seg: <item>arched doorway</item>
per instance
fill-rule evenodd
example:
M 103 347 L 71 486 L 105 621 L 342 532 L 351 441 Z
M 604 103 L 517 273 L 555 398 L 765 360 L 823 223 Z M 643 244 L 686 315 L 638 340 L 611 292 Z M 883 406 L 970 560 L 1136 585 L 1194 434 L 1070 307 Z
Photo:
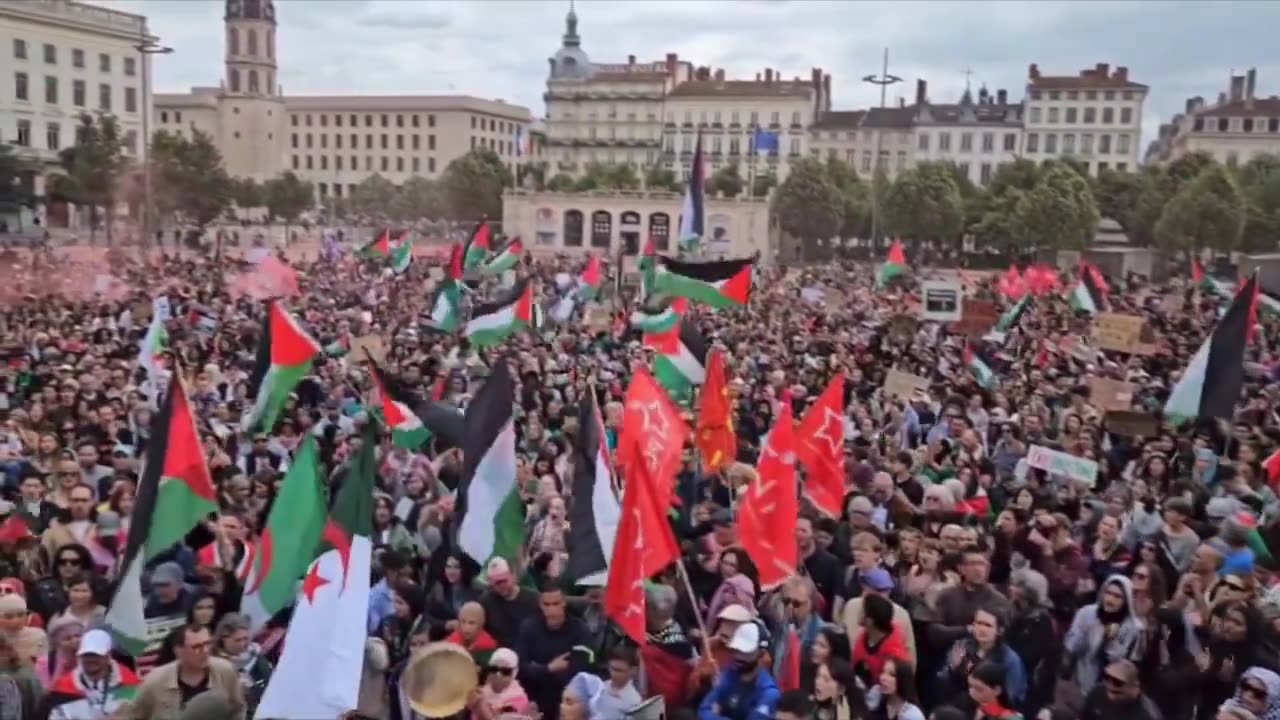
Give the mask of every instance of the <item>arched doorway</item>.
M 608 211 L 598 210 L 593 213 L 592 218 L 592 224 L 591 243 L 592 247 L 607 248 L 611 247 L 612 231 L 612 216 Z
M 656 251 L 665 251 L 669 250 L 670 244 L 670 216 L 666 213 L 651 213 L 649 220 L 649 236 L 654 242 Z
M 564 247 L 581 247 L 583 244 L 583 230 L 584 216 L 582 212 L 577 210 L 570 210 L 565 213 L 564 222 Z
M 634 256 L 640 253 L 641 219 L 640 213 L 631 211 L 621 213 L 620 220 L 620 237 L 623 255 Z

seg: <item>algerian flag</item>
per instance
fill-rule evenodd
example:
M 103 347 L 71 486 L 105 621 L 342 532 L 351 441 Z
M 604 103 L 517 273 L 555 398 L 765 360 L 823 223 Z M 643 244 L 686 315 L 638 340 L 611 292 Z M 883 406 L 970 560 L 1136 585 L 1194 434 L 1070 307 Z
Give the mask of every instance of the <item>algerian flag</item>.
M 360 450 L 348 467 L 333 508 L 323 529 L 320 553 L 308 566 L 285 639 L 283 654 L 264 692 L 255 717 L 276 720 L 311 720 L 340 717 L 357 708 L 364 664 L 371 571 L 373 497 L 377 464 L 374 455 L 377 445 L 373 424 L 367 424 L 362 431 Z
M 140 344 L 138 363 L 146 372 L 148 382 L 155 388 L 159 389 L 161 367 L 159 363 L 160 355 L 166 348 L 168 340 L 163 318 L 160 313 L 154 313 L 147 331 Z
M 268 309 L 254 371 L 250 380 L 250 397 L 255 398 L 253 405 L 247 409 L 241 421 L 241 429 L 250 434 L 260 428 L 269 429 L 274 425 L 287 398 L 297 384 L 310 371 L 314 358 L 323 350 L 276 299 L 268 303 Z
M 500 298 L 489 303 L 479 304 L 473 307 L 472 316 L 464 328 L 464 334 L 476 347 L 485 347 L 496 344 L 504 340 L 522 327 L 529 327 L 534 323 L 532 288 L 527 277 Z
M 389 389 L 382 371 L 373 359 L 368 358 L 369 369 L 375 393 L 372 405 L 380 410 L 381 418 L 391 433 L 394 446 L 400 448 L 414 450 L 420 447 L 430 438 L 430 434 L 416 414 L 411 410 L 404 398 L 396 397 Z
M 297 594 L 297 582 L 304 575 L 321 538 L 326 516 L 325 486 L 318 463 L 314 438 L 308 434 L 292 460 L 272 508 L 254 556 L 254 562 L 247 577 L 240 604 L 241 612 L 247 615 L 251 624 L 251 632 L 255 633 L 277 613 L 295 601 Z
M 523 255 L 524 248 L 521 239 L 517 236 L 510 241 L 497 256 L 483 266 L 483 273 L 494 275 L 500 274 L 515 267 Z
M 495 556 L 513 561 L 518 557 L 523 539 L 524 507 L 516 483 L 516 441 L 513 421 L 514 387 L 507 362 L 498 362 L 467 408 L 463 449 L 463 475 L 456 494 L 455 516 L 457 532 L 457 546 L 482 566 Z

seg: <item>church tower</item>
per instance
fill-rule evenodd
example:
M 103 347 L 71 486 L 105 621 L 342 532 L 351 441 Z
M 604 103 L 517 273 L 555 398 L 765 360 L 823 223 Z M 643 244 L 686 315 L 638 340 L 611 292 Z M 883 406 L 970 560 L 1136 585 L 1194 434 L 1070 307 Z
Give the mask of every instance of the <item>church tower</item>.
M 276 57 L 276 16 L 273 0 L 225 0 L 225 69 L 220 106 L 221 145 L 230 175 L 265 180 L 278 174 L 282 168 L 286 108 L 279 94 Z

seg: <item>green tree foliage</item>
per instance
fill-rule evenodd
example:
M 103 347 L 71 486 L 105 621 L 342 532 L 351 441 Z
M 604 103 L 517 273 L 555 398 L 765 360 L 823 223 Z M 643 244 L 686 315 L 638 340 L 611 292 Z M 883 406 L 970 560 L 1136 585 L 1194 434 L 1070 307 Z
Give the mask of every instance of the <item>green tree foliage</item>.
M 1042 165 L 1036 185 L 1029 191 L 1021 193 L 1014 207 L 1011 227 L 1016 236 L 1031 249 L 1048 248 L 1082 250 L 1093 240 L 1100 218 L 1090 183 L 1067 163 L 1051 161 Z
M 31 177 L 39 171 L 38 165 L 18 155 L 15 151 L 15 146 L 7 144 L 0 144 L 0 206 L 30 205 L 33 198 Z
M 1183 185 L 1164 207 L 1155 230 L 1156 239 L 1167 250 L 1183 250 L 1196 254 L 1206 248 L 1225 253 L 1235 249 L 1238 244 L 1245 225 L 1246 213 L 1245 199 L 1234 177 L 1224 166 L 1214 163 L 1202 166 L 1198 175 Z
M 842 221 L 838 235 L 843 238 L 866 237 L 870 234 L 870 218 L 871 210 L 870 185 L 862 180 L 851 165 L 834 157 L 829 157 L 824 165 L 824 170 L 829 180 L 839 193 L 842 201 Z
M 1280 242 L 1280 155 L 1264 154 L 1255 156 L 1237 170 L 1238 181 L 1245 198 L 1247 217 L 1239 248 L 1246 252 L 1274 252 Z
M 806 158 L 793 164 L 790 173 L 773 198 L 773 211 L 777 215 L 782 231 L 801 240 L 806 257 L 811 257 L 818 253 L 824 242 L 838 235 L 845 218 L 843 199 L 839 190 L 832 182 L 824 166 L 814 159 Z
M 231 204 L 234 184 L 225 169 L 222 156 L 209 135 L 197 129 L 192 131 L 191 138 L 161 130 L 153 135 L 150 151 L 150 161 L 152 165 L 152 198 L 158 212 L 165 216 L 177 216 L 201 229 L 219 217 Z
M 392 213 L 392 204 L 397 192 L 395 184 L 379 174 L 375 173 L 356 185 L 349 199 L 350 210 L 357 215 L 362 215 L 379 221 L 389 218 Z
M 680 181 L 672 170 L 660 165 L 653 165 L 646 168 L 644 176 L 644 186 L 648 189 L 658 191 L 681 192 L 683 188 Z
M 707 192 L 734 198 L 742 194 L 745 188 L 745 182 L 741 175 L 737 164 L 729 164 L 714 173 L 707 181 Z
M 76 144 L 59 152 L 59 159 L 65 174 L 55 181 L 55 193 L 76 203 L 88 206 L 90 210 L 90 240 L 95 239 L 99 210 L 106 209 L 108 219 L 105 224 L 108 246 L 113 242 L 111 217 L 118 195 L 118 185 L 127 168 L 127 161 L 124 154 L 124 137 L 115 118 L 109 115 L 92 116 L 83 112 L 76 128 Z
M 614 163 L 588 162 L 584 169 L 584 173 L 575 183 L 575 189 L 579 191 L 604 190 L 627 190 L 640 188 L 641 180 L 634 165 L 627 163 Z
M 483 217 L 498 218 L 502 213 L 502 191 L 513 184 L 513 178 L 508 168 L 493 150 L 486 148 L 476 148 L 449 163 L 441 178 L 440 187 L 445 206 L 450 216 L 457 220 L 477 220 Z
M 231 197 L 237 207 L 242 209 L 247 208 L 261 207 L 265 205 L 265 195 L 262 185 L 252 178 L 232 178 L 231 183 Z
M 574 184 L 574 180 L 570 175 L 563 173 L 557 173 L 546 183 L 546 189 L 555 192 L 568 192 L 573 190 Z
M 889 188 L 882 203 L 885 228 L 893 235 L 915 240 L 956 238 L 964 230 L 964 201 L 955 179 L 955 174 L 950 163 L 926 162 L 901 173 Z
M 291 172 L 286 172 L 264 183 L 264 191 L 266 206 L 271 217 L 280 219 L 285 224 L 287 237 L 288 226 L 296 221 L 301 214 L 315 205 L 314 186 L 309 182 L 303 181 Z
M 1015 219 L 1017 206 L 1023 196 L 1036 187 L 1040 178 L 1040 166 L 1032 160 L 1020 159 L 999 165 L 993 175 L 984 192 L 980 193 L 974 202 L 973 212 L 975 221 L 971 229 L 980 242 L 993 247 L 1000 247 L 1019 242 Z
M 1150 174 L 1143 172 L 1122 172 L 1109 169 L 1100 171 L 1094 187 L 1095 197 L 1100 215 L 1115 221 L 1128 233 L 1135 224 L 1139 201 L 1153 179 Z
M 757 171 L 752 184 L 752 197 L 761 198 L 768 196 L 769 192 L 778 186 L 778 182 L 777 177 L 772 168 L 766 171 Z
M 419 176 L 412 176 L 396 189 L 393 195 L 388 215 L 393 219 L 404 222 L 412 222 L 425 218 L 437 218 L 444 214 L 443 200 L 437 183 Z

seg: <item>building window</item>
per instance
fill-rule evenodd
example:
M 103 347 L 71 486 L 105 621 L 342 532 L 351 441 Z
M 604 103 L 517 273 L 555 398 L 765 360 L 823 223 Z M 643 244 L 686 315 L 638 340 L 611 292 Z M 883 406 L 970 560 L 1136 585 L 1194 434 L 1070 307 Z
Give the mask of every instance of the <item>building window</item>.
M 299 148 L 299 137 L 297 133 L 291 133 L 291 146 L 294 150 Z
M 415 134 L 411 136 L 411 146 L 412 150 L 416 151 L 420 149 L 420 136 Z
M 938 136 L 938 148 L 939 152 L 950 152 L 951 146 L 951 136 L 949 132 L 940 132 Z
M 293 155 L 291 161 L 292 169 L 296 170 L 300 169 L 299 155 Z
M 168 117 L 168 111 L 160 111 L 160 121 L 162 124 L 166 124 L 169 122 Z M 296 141 L 295 146 L 296 148 Z
M 306 170 L 313 170 L 313 156 L 307 154 L 306 158 Z
M 770 117 L 770 121 L 771 125 L 780 125 L 780 113 L 776 111 L 772 111 Z
M 565 247 L 581 247 L 583 243 L 583 225 L 584 217 L 582 212 L 577 210 L 568 210 L 564 216 L 564 226 L 563 230 L 564 240 Z
M 59 101 L 58 94 L 58 81 L 57 77 L 51 76 L 45 76 L 45 103 L 57 105 Z
M 1098 143 L 1098 152 L 1101 154 L 1110 154 L 1111 150 L 1111 135 L 1107 134 L 1103 134 L 1099 136 Z
M 365 149 L 373 149 L 373 134 L 366 134 Z
M 436 116 L 433 114 L 429 114 L 427 117 L 428 122 L 427 125 L 430 128 L 434 128 L 436 125 Z
M 1247 117 L 1242 120 L 1242 131 L 1247 133 L 1249 132 L 1253 132 L 1254 126 L 1253 119 Z
M 420 169 L 420 159 L 417 157 L 413 157 L 411 160 L 411 172 L 418 173 Z
M 84 68 L 85 64 L 85 55 L 83 49 L 72 49 L 71 54 L 73 67 L 78 68 Z
M 84 107 L 86 103 L 86 83 L 82 80 L 73 80 L 73 105 L 77 107 Z
M 1102 124 L 1112 124 L 1114 121 L 1114 108 L 1108 107 L 1103 108 L 1102 115 Z
M 396 150 L 404 150 L 404 136 L 397 134 L 396 137 Z
M 1092 124 L 1096 123 L 1096 108 L 1090 107 L 1084 108 L 1083 119 L 1084 124 Z
M 100 72 L 107 73 L 111 73 L 111 56 L 104 53 L 99 53 L 99 68 Z
M 428 173 L 436 173 L 436 161 L 434 157 L 428 157 Z
M 983 163 L 980 167 L 980 176 L 979 180 L 981 185 L 986 185 L 990 183 L 993 171 L 991 163 Z
M 320 148 L 322 149 L 327 149 L 327 134 L 319 134 Z
M 175 111 L 174 115 L 175 117 L 175 122 L 177 123 L 181 123 L 182 121 L 182 115 L 180 111 Z M 270 111 L 269 114 L 270 116 Z
M 43 56 L 45 64 L 56 64 L 57 60 L 57 54 L 56 47 L 52 44 L 46 42 L 43 46 Z
M 907 153 L 904 151 L 898 151 L 896 161 L 896 168 L 900 171 L 906 169 L 907 159 Z
M 31 121 L 20 118 L 17 122 L 17 136 L 15 144 L 19 146 L 27 147 L 31 147 Z
M 397 128 L 404 128 L 404 118 L 402 114 L 397 114 L 395 122 Z
M 1074 107 L 1067 107 L 1064 114 L 1066 124 L 1076 124 L 1078 117 L 1078 110 Z
M 1038 91 L 1032 91 L 1030 94 L 1030 98 L 1033 100 L 1041 100 L 1041 93 Z
M 1131 124 L 1133 115 L 1133 111 L 1132 108 L 1125 107 L 1127 108 L 1121 108 L 1120 115 L 1120 122 L 1123 124 Z
M 1081 154 L 1087 156 L 1092 154 L 1093 150 L 1093 142 L 1094 136 L 1091 134 L 1087 133 L 1080 136 L 1080 146 Z
M 260 93 L 259 78 L 258 73 L 256 69 L 250 69 L 248 79 L 249 79 L 248 90 L 251 93 Z
M 962 162 L 957 164 L 957 168 L 961 176 L 967 179 L 970 175 L 970 163 L 966 162 Z
M 334 159 L 334 165 L 336 171 L 343 171 L 343 156 L 337 154 Z
M 19 72 L 15 74 L 15 98 L 20 101 L 29 101 L 29 94 L 28 77 L 27 73 Z
M 123 60 L 123 69 L 126 76 L 132 77 L 136 75 L 136 58 L 126 57 Z
M 308 133 L 305 136 L 305 145 L 307 149 L 311 149 L 313 146 L 313 138 L 312 134 Z
M 666 213 L 654 213 L 649 216 L 649 237 L 653 239 L 656 250 L 665 251 L 669 249 L 670 245 L 670 216 Z
M 1280 132 L 1280 118 L 1273 117 L 1268 119 L 1268 132 L 1275 133 Z
M 130 113 L 137 113 L 137 89 L 133 87 L 125 87 L 125 112 Z
M 46 124 L 46 135 L 47 149 L 56 151 L 60 149 L 60 124 L 51 122 Z
M 801 151 L 800 138 L 791 138 L 789 145 L 789 154 L 794 157 L 800 155 Z
M 327 155 L 319 155 L 320 165 L 320 170 L 324 171 L 328 169 L 328 164 Z
M 1037 107 L 1030 108 L 1029 122 L 1033 124 L 1040 124 L 1042 117 L 1042 112 L 1041 108 Z
M 373 127 L 373 116 L 370 114 L 365 114 L 365 127 L 369 128 Z
M 871 173 L 871 152 L 868 150 L 864 150 L 862 154 L 862 173 Z
M 380 134 L 380 147 L 384 150 L 388 149 L 388 138 L 387 134 L 383 133 L 384 134 Z
M 1127 172 L 1128 163 L 1117 163 L 1116 168 L 1117 172 Z
M 1056 107 L 1052 107 L 1048 109 L 1048 124 L 1057 124 L 1059 121 L 1059 109 Z
M 1097 100 L 1097 91 L 1087 91 L 1085 94 L 1085 99 L 1091 101 Z
M 1117 154 L 1128 154 L 1130 151 L 1130 136 L 1127 134 L 1118 134 L 1116 141 L 1116 150 Z
M 253 29 L 248 29 L 246 39 L 247 52 L 249 56 L 257 56 L 258 52 L 257 31 Z
M 230 70 L 229 80 L 230 78 L 230 88 L 231 92 L 240 92 L 240 78 L 238 69 L 233 69 Z M 296 116 L 294 119 L 296 125 Z
M 1048 94 L 1048 100 L 1056 101 L 1060 99 L 1060 93 L 1057 91 L 1050 91 Z
M 27 44 L 25 40 L 17 38 L 13 39 L 13 54 L 16 59 L 27 59 Z
M 1074 153 L 1075 149 L 1075 135 L 1070 133 L 1063 134 L 1062 143 L 1062 149 L 1063 153 L 1069 155 Z
M 1026 151 L 1029 153 L 1035 153 L 1039 151 L 1039 137 L 1038 133 L 1028 133 L 1026 137 Z
M 98 105 L 100 110 L 108 112 L 111 110 L 111 85 L 103 83 L 99 85 L 99 92 Z
M 412 128 L 420 128 L 420 119 L 418 115 L 415 114 L 410 116 L 410 123 Z
M 995 135 L 991 132 L 984 132 L 982 138 L 982 153 L 989 153 L 994 152 Z
M 1017 146 L 1017 133 L 1006 133 L 1004 136 L 1003 149 L 1008 152 L 1016 152 Z
M 793 111 L 791 124 L 797 126 L 801 124 L 801 113 L 798 111 Z M 717 112 L 717 117 L 719 114 Z
M 381 127 L 385 128 L 389 127 L 389 116 L 386 114 L 382 114 L 380 117 Z
M 1053 133 L 1047 133 L 1045 136 L 1045 152 L 1051 154 L 1056 154 L 1057 150 L 1057 135 Z
M 401 155 L 396 158 L 396 172 L 404 172 L 404 159 Z
M 1228 132 L 1229 128 L 1229 118 L 1218 118 L 1218 132 Z
M 929 140 L 930 136 L 926 133 L 921 133 L 918 139 L 918 149 L 922 151 L 928 151 L 930 145 Z
M 380 159 L 380 167 L 382 172 L 389 172 L 389 158 L 383 155 Z

